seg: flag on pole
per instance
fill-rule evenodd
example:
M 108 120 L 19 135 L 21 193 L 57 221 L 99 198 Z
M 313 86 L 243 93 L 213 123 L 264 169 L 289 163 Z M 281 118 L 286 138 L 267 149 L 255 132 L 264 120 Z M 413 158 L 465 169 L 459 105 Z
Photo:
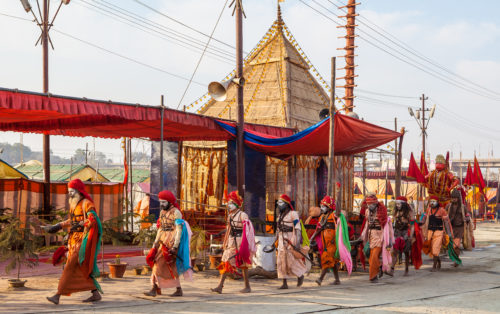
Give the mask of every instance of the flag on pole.
M 466 176 L 463 183 L 465 186 L 470 187 L 473 185 L 473 172 L 472 170 L 470 161 L 469 160 L 468 164 Z
M 421 152 L 420 167 L 420 171 L 424 178 L 429 174 L 428 168 L 426 163 L 425 158 L 423 151 Z
M 407 177 L 415 179 L 417 182 L 418 183 L 424 183 L 425 181 L 425 179 L 417 165 L 415 159 L 413 155 L 413 153 L 411 153 L 409 167 L 407 174 Z
M 473 179 L 473 185 L 477 187 L 482 195 L 483 195 L 487 202 L 487 198 L 485 194 L 485 189 L 486 187 L 482 174 L 476 155 L 474 159 Z

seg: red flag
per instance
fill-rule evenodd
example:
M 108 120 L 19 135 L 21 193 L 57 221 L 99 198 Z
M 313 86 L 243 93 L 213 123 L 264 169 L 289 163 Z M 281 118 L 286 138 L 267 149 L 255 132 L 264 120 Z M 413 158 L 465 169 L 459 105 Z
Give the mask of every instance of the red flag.
M 409 168 L 407 173 L 407 177 L 415 179 L 418 183 L 424 183 L 425 181 L 425 179 L 417 165 L 413 155 L 413 153 L 411 153 Z
M 479 187 L 478 188 L 480 192 L 484 197 L 487 202 L 487 199 L 485 193 L 485 187 L 486 187 L 482 174 L 477 158 L 475 156 L 474 160 L 473 179 L 473 185 L 477 187 Z
M 468 163 L 467 173 L 463 183 L 464 185 L 469 187 L 473 185 L 473 172 L 472 170 L 470 160 Z
M 450 155 L 449 150 L 446 155 L 446 166 L 449 170 L 450 167 L 449 160 Z
M 428 168 L 426 163 L 423 151 L 421 152 L 420 167 L 420 171 L 424 178 L 429 174 Z

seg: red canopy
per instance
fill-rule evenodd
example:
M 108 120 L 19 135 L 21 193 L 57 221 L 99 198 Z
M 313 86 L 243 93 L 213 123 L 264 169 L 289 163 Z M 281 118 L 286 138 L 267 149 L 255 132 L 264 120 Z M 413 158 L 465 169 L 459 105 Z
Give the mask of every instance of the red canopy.
M 148 138 L 152 140 L 160 140 L 161 108 L 157 107 L 123 103 L 41 94 L 0 88 L 0 130 L 33 133 L 82 137 L 86 136 L 108 138 L 130 137 L 135 138 Z M 267 138 L 283 138 L 284 145 L 266 147 L 246 141 L 247 145 L 268 155 L 279 157 L 294 155 L 328 155 L 329 119 L 314 126 L 307 132 L 301 132 L 290 140 L 294 133 L 293 129 L 251 124 L 245 124 L 245 131 L 249 134 L 257 135 Z M 337 113 L 335 117 L 335 154 L 349 155 L 365 151 L 393 140 L 402 134 Z M 234 138 L 214 118 L 176 110 L 164 108 L 164 139 L 169 141 L 200 140 L 224 141 Z
M 86 136 L 108 138 L 119 138 L 123 137 L 140 138 L 148 138 L 152 140 L 160 140 L 161 108 L 157 107 L 123 103 L 50 95 L 51 96 L 29 92 L 0 89 L 0 130 L 33 133 L 82 137 Z M 164 108 L 164 139 L 170 141 L 192 140 L 223 141 L 230 139 L 230 135 L 218 126 L 213 118 L 186 112 Z M 250 124 L 246 124 L 246 129 L 267 134 L 271 136 L 282 137 L 288 136 L 294 133 L 292 129 Z

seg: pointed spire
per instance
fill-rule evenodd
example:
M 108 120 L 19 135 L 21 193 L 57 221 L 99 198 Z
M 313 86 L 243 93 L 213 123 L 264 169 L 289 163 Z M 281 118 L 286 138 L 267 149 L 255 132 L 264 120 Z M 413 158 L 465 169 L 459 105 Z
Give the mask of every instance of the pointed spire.
M 277 3 L 277 21 L 281 24 L 283 24 L 282 16 L 281 11 L 280 5 L 280 1 L 278 0 Z

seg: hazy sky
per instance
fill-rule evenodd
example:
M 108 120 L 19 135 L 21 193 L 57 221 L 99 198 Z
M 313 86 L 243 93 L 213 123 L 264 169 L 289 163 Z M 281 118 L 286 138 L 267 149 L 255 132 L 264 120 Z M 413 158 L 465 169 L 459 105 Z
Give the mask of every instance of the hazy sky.
M 391 0 L 364 0 L 358 8 L 360 14 L 357 44 L 356 70 L 358 87 L 355 111 L 366 120 L 387 127 L 394 128 L 394 117 L 409 131 L 404 140 L 405 158 L 412 151 L 418 154 L 421 149 L 420 129 L 408 113 L 408 106 L 417 107 L 422 104 L 418 98 L 423 92 L 429 97 L 428 106 L 437 105 L 436 113 L 429 125 L 428 149 L 432 155 L 452 150 L 456 158 L 461 148 L 465 157 L 472 157 L 475 149 L 484 159 L 490 150 L 498 151 L 500 127 L 497 122 L 500 93 L 500 49 L 499 1 L 489 0 L 476 5 L 464 0 L 431 1 Z M 159 104 L 160 95 L 164 93 L 168 107 L 176 108 L 188 82 L 165 72 L 190 79 L 201 53 L 186 36 L 194 37 L 196 47 L 203 47 L 206 37 L 142 6 L 133 0 L 72 0 L 68 6 L 63 6 L 50 33 L 56 50 L 50 50 L 50 93 L 154 105 Z M 41 46 L 33 46 L 40 33 L 34 23 L 4 15 L 28 18 L 19 1 L 2 1 L 0 8 L 0 28 L 2 35 L 0 54 L 0 87 L 42 91 L 42 61 Z M 332 14 L 344 15 L 334 4 L 341 5 L 338 0 L 286 0 L 282 5 L 283 19 L 311 61 L 329 82 L 330 56 L 342 56 L 343 38 L 345 30 L 337 28 L 335 23 L 306 6 L 305 2 L 337 22 L 345 23 Z M 206 34 L 210 33 L 226 0 L 140 0 L 149 6 Z M 206 86 L 210 81 L 223 79 L 234 67 L 233 49 L 213 40 L 214 54 L 205 56 L 181 105 L 187 105 L 206 92 Z M 249 52 L 276 19 L 276 0 L 242 0 L 247 17 L 244 21 L 244 50 Z M 75 149 L 92 144 L 92 139 L 52 137 L 51 150 L 68 158 Z M 234 45 L 234 19 L 226 8 L 214 37 L 230 46 Z M 116 160 L 121 159 L 120 140 L 96 139 L 96 149 L 106 153 Z M 149 20 L 146 30 L 139 30 L 128 13 L 126 24 L 118 21 L 116 9 L 129 11 Z M 42 150 L 42 135 L 24 135 L 24 143 L 36 150 Z M 405 60 L 410 56 L 432 76 L 392 56 L 388 52 Z M 19 134 L 2 132 L 0 141 L 19 142 Z M 408 53 L 413 49 L 440 68 Z M 135 142 L 134 148 L 149 150 L 149 145 Z M 158 23 L 169 32 L 159 36 Z M 51 4 L 53 13 L 59 1 L 53 0 Z M 184 44 L 171 39 L 183 36 Z M 442 81 L 435 76 L 445 77 L 452 85 Z M 453 72 L 470 81 L 464 80 L 445 71 Z M 106 52 L 94 46 L 99 46 L 115 53 Z M 122 58 L 139 60 L 143 65 Z M 401 44 L 396 38 L 408 45 Z

